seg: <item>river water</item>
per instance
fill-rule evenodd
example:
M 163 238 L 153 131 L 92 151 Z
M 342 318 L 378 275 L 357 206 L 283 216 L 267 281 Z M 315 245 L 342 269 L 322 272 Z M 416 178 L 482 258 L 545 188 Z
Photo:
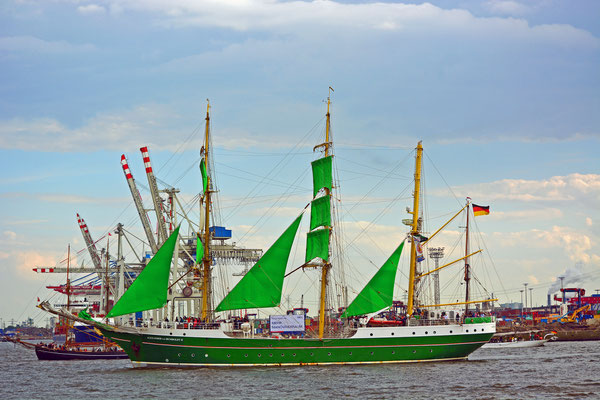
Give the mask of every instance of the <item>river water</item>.
M 206 399 L 312 399 L 316 398 L 399 399 L 575 399 L 600 398 L 600 341 L 581 342 L 553 342 L 539 348 L 507 349 L 479 349 L 470 356 L 468 361 L 377 365 L 235 368 L 159 369 L 134 369 L 128 360 L 102 361 L 38 361 L 33 351 L 8 343 L 0 343 L 0 399 Z

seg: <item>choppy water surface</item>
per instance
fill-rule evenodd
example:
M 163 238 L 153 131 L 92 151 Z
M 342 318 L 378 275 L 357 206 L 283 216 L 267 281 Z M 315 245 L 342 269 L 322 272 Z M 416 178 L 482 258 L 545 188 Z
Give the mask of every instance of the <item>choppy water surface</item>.
M 540 348 L 509 349 L 480 349 L 470 356 L 469 361 L 351 366 L 240 368 L 152 369 L 133 369 L 128 360 L 102 361 L 38 361 L 33 351 L 0 342 L 0 399 L 136 399 L 140 398 L 179 399 L 227 398 L 272 399 L 352 398 L 369 399 L 529 399 L 600 398 L 600 377 L 599 371 L 600 341 L 583 342 L 554 342 Z

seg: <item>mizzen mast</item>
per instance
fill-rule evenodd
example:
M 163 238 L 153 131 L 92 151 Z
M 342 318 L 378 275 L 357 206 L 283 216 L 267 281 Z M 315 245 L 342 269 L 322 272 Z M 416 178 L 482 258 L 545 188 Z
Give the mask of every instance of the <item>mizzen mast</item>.
M 408 212 L 413 215 L 410 235 L 411 235 L 410 269 L 409 274 L 408 293 L 407 316 L 412 315 L 415 304 L 415 296 L 417 255 L 417 251 L 415 242 L 415 238 L 419 233 L 419 212 L 420 190 L 422 155 L 423 149 L 421 140 L 417 146 L 416 151 L 415 172 L 414 179 L 415 183 L 413 197 L 413 210 Z

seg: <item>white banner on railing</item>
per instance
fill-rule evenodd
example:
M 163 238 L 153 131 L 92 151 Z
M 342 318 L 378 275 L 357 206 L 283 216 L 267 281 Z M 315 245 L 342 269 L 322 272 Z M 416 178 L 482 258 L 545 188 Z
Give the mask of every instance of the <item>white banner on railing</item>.
M 291 315 L 270 315 L 270 333 L 292 333 L 305 332 L 305 316 L 303 315 L 289 314 Z

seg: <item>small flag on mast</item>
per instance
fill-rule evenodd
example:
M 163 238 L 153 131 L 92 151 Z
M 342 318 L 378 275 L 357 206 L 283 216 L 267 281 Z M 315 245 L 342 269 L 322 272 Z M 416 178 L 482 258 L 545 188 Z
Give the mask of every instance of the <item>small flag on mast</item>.
M 474 216 L 489 215 L 490 211 L 489 210 L 489 206 L 480 206 L 473 203 L 472 205 L 473 207 L 473 212 Z

